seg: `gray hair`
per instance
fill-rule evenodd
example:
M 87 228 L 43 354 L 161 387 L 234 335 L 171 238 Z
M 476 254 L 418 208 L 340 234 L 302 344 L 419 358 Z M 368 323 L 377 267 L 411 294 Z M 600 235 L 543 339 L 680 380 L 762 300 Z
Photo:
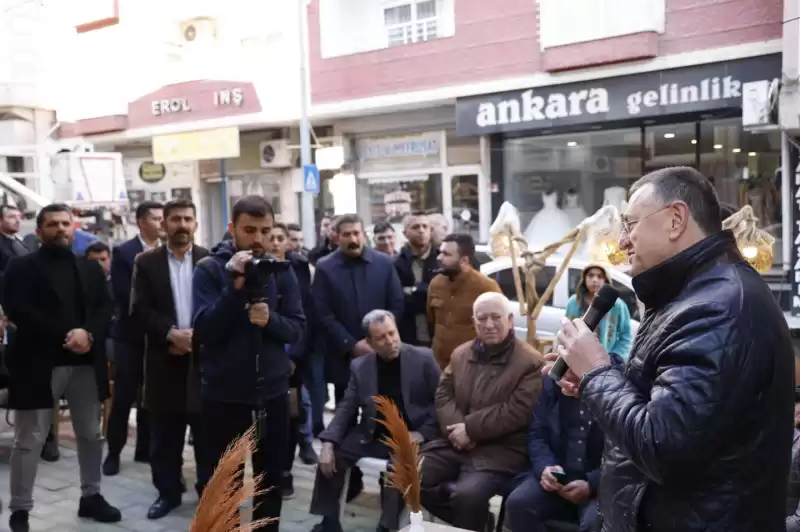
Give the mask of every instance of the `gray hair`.
M 663 204 L 678 201 L 686 204 L 691 216 L 706 235 L 710 235 L 721 231 L 721 211 L 718 197 L 709 180 L 693 167 L 669 167 L 648 173 L 633 184 L 630 189 L 631 196 L 646 185 L 652 185 L 652 194 Z
M 370 337 L 370 326 L 374 324 L 382 323 L 387 319 L 388 319 L 395 323 L 395 317 L 391 312 L 381 309 L 376 309 L 367 313 L 362 320 L 362 329 L 365 337 Z

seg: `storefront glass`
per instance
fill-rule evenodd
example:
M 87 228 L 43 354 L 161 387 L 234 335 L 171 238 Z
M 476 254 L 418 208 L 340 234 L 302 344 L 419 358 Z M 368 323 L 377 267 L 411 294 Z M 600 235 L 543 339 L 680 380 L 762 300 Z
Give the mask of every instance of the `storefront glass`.
M 357 180 L 357 189 L 359 205 L 359 212 L 369 216 L 367 226 L 381 221 L 387 221 L 394 224 L 400 224 L 405 215 L 418 211 L 434 211 L 441 208 L 442 200 L 441 195 L 442 185 L 440 173 L 415 176 L 405 176 L 401 178 L 370 178 Z
M 776 237 L 775 251 L 775 268 L 781 267 L 780 140 L 780 132 L 752 134 L 741 129 L 741 118 L 733 118 L 615 130 L 593 131 L 576 134 L 531 137 L 506 140 L 504 156 L 504 198 L 519 210 L 524 234 L 532 246 L 539 247 L 557 240 L 586 217 L 608 203 L 621 207 L 632 184 L 644 173 L 665 167 L 683 165 L 696 167 L 714 183 L 721 201 L 738 209 L 747 204 L 752 206 L 763 227 Z

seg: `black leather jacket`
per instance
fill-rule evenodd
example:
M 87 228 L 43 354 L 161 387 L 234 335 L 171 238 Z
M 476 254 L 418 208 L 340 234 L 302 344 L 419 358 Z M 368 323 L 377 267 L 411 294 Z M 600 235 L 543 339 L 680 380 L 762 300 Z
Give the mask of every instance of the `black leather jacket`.
M 584 376 L 581 386 L 583 400 L 606 435 L 603 471 L 599 496 L 603 532 L 682 532 L 705 531 L 734 532 L 784 532 L 785 506 L 793 431 L 794 359 L 786 320 L 761 276 L 741 258 L 730 231 L 715 234 L 633 279 L 635 291 L 647 309 L 626 367 L 597 368 Z

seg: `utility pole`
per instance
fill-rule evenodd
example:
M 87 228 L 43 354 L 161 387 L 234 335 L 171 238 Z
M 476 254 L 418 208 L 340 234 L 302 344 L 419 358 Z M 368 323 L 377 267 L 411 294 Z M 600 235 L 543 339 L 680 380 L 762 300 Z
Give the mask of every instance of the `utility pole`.
M 307 39 L 308 28 L 307 21 L 307 0 L 297 0 L 298 4 L 300 69 L 301 116 L 300 125 L 301 163 L 304 166 L 312 163 L 311 141 L 311 135 L 308 110 L 310 100 L 308 72 Z M 303 191 L 301 195 L 301 220 L 302 230 L 306 247 L 311 248 L 316 244 L 317 235 L 315 223 L 314 208 L 314 198 L 312 193 Z

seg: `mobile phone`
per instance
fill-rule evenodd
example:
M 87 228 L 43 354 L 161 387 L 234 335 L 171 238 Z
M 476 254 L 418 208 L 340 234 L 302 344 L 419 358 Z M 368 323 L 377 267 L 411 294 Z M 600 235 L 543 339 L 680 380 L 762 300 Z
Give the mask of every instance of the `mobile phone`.
M 567 484 L 567 477 L 566 473 L 558 471 L 552 471 L 551 473 L 556 479 L 559 483 L 563 485 Z

